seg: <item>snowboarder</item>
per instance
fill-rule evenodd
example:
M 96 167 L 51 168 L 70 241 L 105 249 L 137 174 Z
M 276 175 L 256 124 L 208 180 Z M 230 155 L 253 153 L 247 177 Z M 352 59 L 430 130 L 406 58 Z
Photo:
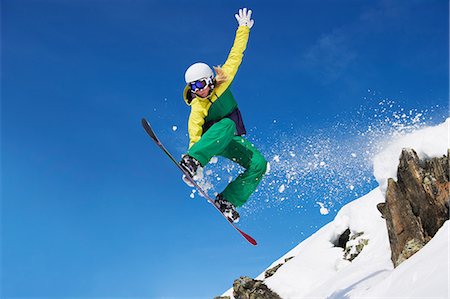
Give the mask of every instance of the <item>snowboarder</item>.
M 221 66 L 214 67 L 215 75 L 212 69 L 207 64 L 199 62 L 192 65 L 185 71 L 185 80 L 187 84 L 183 94 L 186 104 L 191 107 L 188 125 L 188 130 L 190 141 L 188 152 L 182 157 L 180 164 L 191 177 L 195 179 L 196 174 L 209 163 L 210 159 L 215 156 L 221 156 L 229 159 L 243 166 L 246 170 L 227 186 L 224 191 L 217 195 L 214 203 L 231 222 L 238 222 L 239 214 L 236 209 L 244 204 L 256 189 L 266 171 L 267 162 L 261 153 L 248 141 L 242 137 L 246 132 L 241 114 L 236 101 L 230 90 L 231 85 L 242 61 L 243 53 L 246 48 L 250 30 L 254 23 L 251 17 L 252 11 L 245 8 L 235 15 L 239 25 L 236 34 L 233 46 L 225 63 Z

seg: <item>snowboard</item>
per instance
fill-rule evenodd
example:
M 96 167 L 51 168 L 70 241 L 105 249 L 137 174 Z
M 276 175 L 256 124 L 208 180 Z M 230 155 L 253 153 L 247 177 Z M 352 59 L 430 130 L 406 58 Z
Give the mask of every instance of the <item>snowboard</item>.
M 156 135 L 149 122 L 144 118 L 141 121 L 142 126 L 148 135 L 173 163 L 186 177 L 186 178 L 197 190 L 223 217 L 227 221 L 246 241 L 255 246 L 257 245 L 256 240 L 241 230 L 232 222 L 228 220 L 228 219 L 220 210 L 214 203 L 214 201 L 201 186 L 199 186 L 195 180 L 193 180 L 179 164 L 178 162 L 172 155 L 165 147 L 160 140 Z

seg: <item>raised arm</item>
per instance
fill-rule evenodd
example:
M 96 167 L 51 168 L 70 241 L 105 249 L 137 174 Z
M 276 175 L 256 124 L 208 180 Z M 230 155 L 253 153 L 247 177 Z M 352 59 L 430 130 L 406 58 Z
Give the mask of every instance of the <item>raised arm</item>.
M 236 34 L 232 49 L 231 50 L 226 61 L 222 67 L 222 68 L 228 75 L 230 80 L 232 80 L 236 74 L 239 67 L 242 61 L 243 55 L 246 48 L 249 36 L 250 29 L 253 25 L 254 21 L 251 17 L 252 11 L 245 8 L 239 10 L 239 14 L 236 14 L 235 16 L 239 24 Z

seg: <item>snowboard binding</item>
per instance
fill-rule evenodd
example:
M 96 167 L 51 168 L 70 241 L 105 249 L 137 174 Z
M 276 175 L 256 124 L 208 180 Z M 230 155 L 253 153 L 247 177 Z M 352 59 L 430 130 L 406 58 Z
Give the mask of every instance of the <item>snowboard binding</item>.
M 235 206 L 230 202 L 223 198 L 222 194 L 218 194 L 214 202 L 214 203 L 228 220 L 232 223 L 236 223 L 239 222 L 240 215 L 237 211 Z

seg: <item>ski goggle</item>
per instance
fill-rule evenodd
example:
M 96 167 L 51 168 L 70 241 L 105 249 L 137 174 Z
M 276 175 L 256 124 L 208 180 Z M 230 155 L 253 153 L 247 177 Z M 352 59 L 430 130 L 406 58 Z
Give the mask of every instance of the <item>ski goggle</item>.
M 212 84 L 212 78 L 210 77 L 211 78 L 206 78 L 189 83 L 190 89 L 194 92 L 198 90 L 201 90 L 205 88 L 210 84 Z

